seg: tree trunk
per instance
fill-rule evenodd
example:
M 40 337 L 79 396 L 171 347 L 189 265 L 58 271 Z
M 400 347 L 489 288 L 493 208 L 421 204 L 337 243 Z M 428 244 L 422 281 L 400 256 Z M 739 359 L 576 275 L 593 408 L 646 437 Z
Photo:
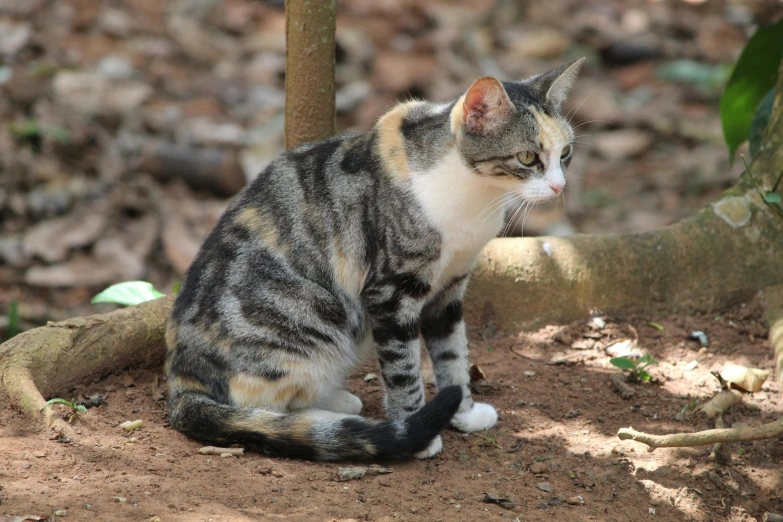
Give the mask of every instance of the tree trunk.
M 289 149 L 304 143 L 322 140 L 335 134 L 335 54 L 336 0 L 286 0 L 286 55 L 285 80 L 286 94 L 285 117 L 285 147 Z

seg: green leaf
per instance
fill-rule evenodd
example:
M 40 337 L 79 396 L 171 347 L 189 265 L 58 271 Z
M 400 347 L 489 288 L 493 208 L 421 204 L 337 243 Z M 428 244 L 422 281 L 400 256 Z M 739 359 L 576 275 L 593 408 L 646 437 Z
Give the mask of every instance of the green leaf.
M 20 317 L 18 307 L 18 303 L 15 299 L 9 303 L 8 319 L 8 323 L 7 330 L 8 339 L 12 338 L 19 333 L 20 325 Z
M 759 28 L 751 38 L 739 58 L 720 101 L 720 115 L 725 139 L 729 149 L 732 162 L 737 149 L 748 137 L 752 119 L 757 107 L 765 95 L 775 84 L 777 77 L 777 71 L 783 55 L 783 18 L 776 23 Z
M 83 405 L 74 403 L 73 405 L 73 409 L 78 412 L 81 413 L 85 413 L 87 412 L 87 408 Z
M 771 192 L 764 195 L 764 200 L 769 203 L 781 203 L 782 199 L 780 195 L 776 193 L 771 193 Z
M 60 398 L 54 398 L 45 402 L 44 406 L 41 407 L 40 410 L 44 409 L 46 405 L 59 404 L 67 405 L 68 406 L 72 408 L 73 408 L 73 403 L 70 401 Z
M 755 157 L 758 153 L 761 142 L 762 135 L 767 125 L 772 112 L 776 92 L 776 88 L 772 87 L 767 93 L 761 101 L 758 106 L 753 117 L 749 130 L 749 135 L 750 153 L 751 157 Z
M 636 370 L 636 364 L 630 359 L 626 357 L 616 357 L 609 360 L 610 363 L 615 366 L 622 369 L 631 370 Z
M 651 377 L 650 374 L 643 370 L 642 370 L 638 372 L 638 376 L 639 378 L 642 382 L 646 382 L 650 381 Z
M 719 90 L 728 78 L 731 68 L 724 65 L 713 65 L 691 60 L 683 59 L 685 60 L 676 60 L 660 66 L 657 70 L 657 76 L 664 80 L 692 84 L 704 90 Z
M 108 302 L 128 306 L 136 305 L 148 301 L 159 298 L 164 296 L 164 294 L 155 289 L 151 283 L 143 281 L 131 281 L 116 284 L 109 287 L 97 295 L 92 299 L 92 303 Z
M 664 331 L 664 326 L 658 323 L 650 321 L 650 322 L 646 323 L 649 324 L 647 325 L 659 331 Z

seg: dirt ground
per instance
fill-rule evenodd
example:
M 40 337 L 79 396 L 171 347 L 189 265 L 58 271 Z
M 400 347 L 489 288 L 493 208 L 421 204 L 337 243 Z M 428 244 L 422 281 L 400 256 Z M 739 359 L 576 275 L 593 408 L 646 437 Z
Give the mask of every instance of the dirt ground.
M 783 440 L 725 445 L 718 454 L 720 465 L 710 460 L 710 447 L 648 451 L 642 444 L 616 439 L 617 429 L 629 426 L 655 434 L 711 428 L 697 410 L 720 388 L 709 372 L 729 361 L 771 370 L 770 348 L 757 304 L 749 303 L 717 316 L 632 318 L 626 321 L 607 320 L 603 329 L 590 322 L 546 327 L 536 332 L 507 335 L 472 319 L 471 356 L 487 376 L 487 383 L 477 383 L 479 399 L 494 404 L 501 417 L 495 429 L 469 436 L 446 430 L 443 453 L 430 460 L 383 464 L 392 472 L 341 483 L 336 471 L 350 463 L 318 463 L 273 459 L 251 452 L 239 457 L 204 456 L 197 452 L 201 445 L 168 428 L 157 369 L 133 369 L 72 391 L 74 396 L 100 394 L 107 402 L 88 411 L 76 425 L 77 437 L 65 443 L 9 408 L 0 414 L 0 513 L 48 516 L 50 520 L 117 520 L 206 521 L 287 520 L 454 521 L 458 520 L 735 521 L 761 520 L 764 511 L 782 512 Z M 624 401 L 608 382 L 613 369 L 604 348 L 627 337 L 637 349 L 653 354 L 660 364 L 652 369 L 653 383 L 634 385 L 635 397 Z M 771 381 L 726 414 L 726 424 L 770 422 L 783 414 L 779 385 Z M 366 416 L 382 416 L 380 381 L 365 377 L 379 370 L 369 361 L 350 380 L 347 388 L 364 399 Z M 117 426 L 121 421 L 143 419 L 143 428 L 129 434 Z M 687 338 L 692 330 L 703 330 L 709 337 L 708 348 Z M 512 501 L 505 507 L 485 502 L 485 494 Z

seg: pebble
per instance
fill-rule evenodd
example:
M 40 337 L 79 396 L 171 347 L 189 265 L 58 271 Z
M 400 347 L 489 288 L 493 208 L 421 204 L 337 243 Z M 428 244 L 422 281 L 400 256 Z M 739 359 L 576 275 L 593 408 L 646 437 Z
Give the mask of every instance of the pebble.
M 67 511 L 65 510 L 56 510 L 54 513 L 54 515 L 63 517 L 67 515 Z
M 553 488 L 550 483 L 546 482 L 541 482 L 543 483 L 539 483 L 535 486 L 540 490 L 549 493 L 553 492 Z
M 566 500 L 567 503 L 571 505 L 579 505 L 584 504 L 584 499 L 580 496 L 571 496 L 573 497 L 568 497 Z
M 536 462 L 531 465 L 530 470 L 532 473 L 537 474 L 542 474 L 548 472 L 548 467 L 546 463 L 542 462 Z

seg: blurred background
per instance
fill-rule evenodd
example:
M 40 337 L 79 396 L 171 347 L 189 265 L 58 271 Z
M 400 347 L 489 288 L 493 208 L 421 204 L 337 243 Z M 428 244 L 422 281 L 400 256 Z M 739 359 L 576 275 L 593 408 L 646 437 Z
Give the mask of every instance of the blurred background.
M 236 0 L 0 0 L 0 339 L 5 338 L 10 303 L 17 302 L 23 330 L 52 320 L 109 310 L 112 305 L 89 305 L 91 297 L 109 284 L 141 278 L 168 292 L 176 284 L 232 195 L 282 151 L 284 93 L 285 19 L 282 1 Z M 489 74 L 509 80 L 521 79 L 585 55 L 588 60 L 565 108 L 578 126 L 578 148 L 567 176 L 566 196 L 531 212 L 524 222 L 524 235 L 643 231 L 674 223 L 708 203 L 740 174 L 739 162 L 730 167 L 718 117 L 718 100 L 733 63 L 756 26 L 774 21 L 783 14 L 783 3 L 777 0 L 558 0 L 536 1 L 486 0 L 340 0 L 337 33 L 338 130 L 364 131 L 395 102 L 414 96 L 440 102 L 458 97 L 478 76 Z

